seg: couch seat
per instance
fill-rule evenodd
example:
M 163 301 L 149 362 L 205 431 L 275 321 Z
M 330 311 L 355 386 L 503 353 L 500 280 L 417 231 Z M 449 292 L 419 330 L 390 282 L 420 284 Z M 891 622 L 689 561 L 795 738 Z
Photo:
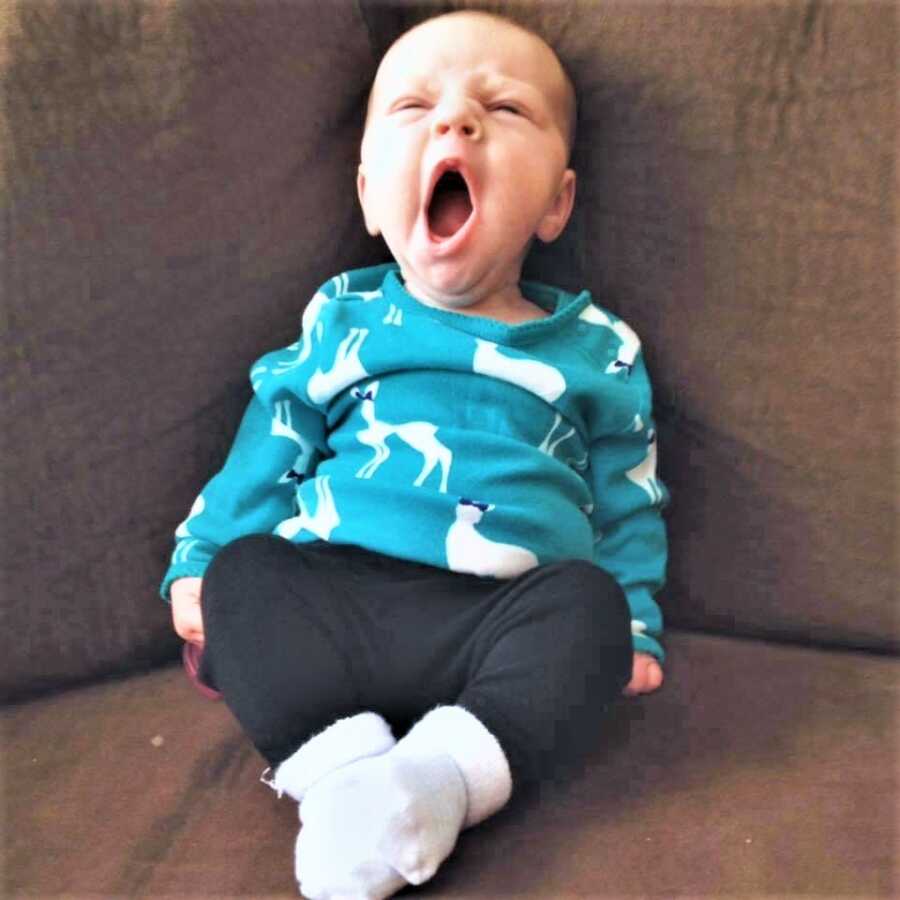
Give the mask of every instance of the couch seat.
M 608 740 L 592 754 L 585 772 L 518 799 L 485 823 L 462 834 L 456 849 L 430 883 L 401 893 L 465 898 L 818 895 L 896 896 L 898 847 L 896 812 L 897 738 L 895 714 L 900 705 L 900 663 L 894 658 L 672 631 L 668 637 L 667 680 L 661 692 L 617 703 L 609 721 Z M 203 699 L 187 681 L 179 664 L 60 693 L 7 708 L 3 714 L 7 807 L 5 896 L 136 897 L 297 897 L 292 873 L 297 804 L 277 796 L 257 780 L 266 763 L 244 737 L 225 705 Z

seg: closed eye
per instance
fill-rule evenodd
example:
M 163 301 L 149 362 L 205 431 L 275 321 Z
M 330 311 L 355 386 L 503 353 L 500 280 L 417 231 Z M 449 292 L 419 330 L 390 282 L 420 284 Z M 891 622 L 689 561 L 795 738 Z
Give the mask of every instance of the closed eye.
M 496 104 L 491 107 L 491 111 L 507 112 L 516 115 L 522 115 L 521 110 L 517 107 L 510 104 L 504 104 Z

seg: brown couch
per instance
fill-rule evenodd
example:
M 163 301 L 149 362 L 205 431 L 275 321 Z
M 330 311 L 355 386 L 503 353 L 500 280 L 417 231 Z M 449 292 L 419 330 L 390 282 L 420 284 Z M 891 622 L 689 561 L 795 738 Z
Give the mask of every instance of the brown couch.
M 614 2 L 493 3 L 546 30 L 574 74 L 581 96 L 578 209 L 565 237 L 530 261 L 528 275 L 591 291 L 641 334 L 656 392 L 662 477 L 672 492 L 669 581 L 660 599 L 667 623 L 666 685 L 655 694 L 619 702 L 584 775 L 552 783 L 467 833 L 434 879 L 413 893 L 451 897 L 898 896 L 898 630 L 897 605 L 896 9 L 894 2 Z M 9 0 L 0 7 L 4 218 L 3 301 L 3 715 L 4 897 L 297 896 L 291 868 L 297 806 L 258 783 L 263 762 L 223 705 L 201 698 L 183 674 L 179 641 L 157 589 L 180 521 L 200 486 L 221 463 L 249 394 L 246 367 L 264 351 L 296 339 L 303 306 L 317 284 L 338 270 L 385 260 L 385 248 L 365 235 L 352 187 L 363 104 L 379 53 L 405 24 L 438 6 L 367 0 Z

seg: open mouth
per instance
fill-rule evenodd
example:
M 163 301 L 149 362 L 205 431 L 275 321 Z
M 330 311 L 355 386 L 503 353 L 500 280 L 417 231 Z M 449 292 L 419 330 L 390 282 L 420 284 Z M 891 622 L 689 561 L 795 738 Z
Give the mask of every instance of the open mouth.
M 440 177 L 434 187 L 427 211 L 428 226 L 433 236 L 439 239 L 449 239 L 460 230 L 469 218 L 473 210 L 473 206 L 466 180 L 459 171 L 448 169 Z

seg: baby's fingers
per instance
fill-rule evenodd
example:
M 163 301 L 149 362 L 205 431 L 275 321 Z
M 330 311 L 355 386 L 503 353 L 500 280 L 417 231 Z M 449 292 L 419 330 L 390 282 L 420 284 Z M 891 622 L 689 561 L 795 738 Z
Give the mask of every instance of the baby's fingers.
M 662 667 L 654 661 L 645 669 L 645 679 L 646 689 L 648 692 L 658 689 L 662 684 L 664 679 Z
M 204 643 L 204 632 L 201 607 L 199 603 L 190 605 L 184 604 L 173 608 L 173 626 L 177 634 L 184 640 L 202 647 Z
M 643 693 L 649 693 L 659 688 L 663 681 L 663 670 L 657 661 L 642 654 L 635 654 L 632 679 L 622 693 L 626 696 L 636 696 Z

